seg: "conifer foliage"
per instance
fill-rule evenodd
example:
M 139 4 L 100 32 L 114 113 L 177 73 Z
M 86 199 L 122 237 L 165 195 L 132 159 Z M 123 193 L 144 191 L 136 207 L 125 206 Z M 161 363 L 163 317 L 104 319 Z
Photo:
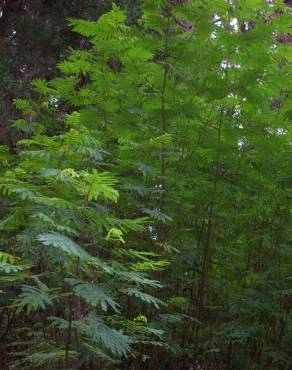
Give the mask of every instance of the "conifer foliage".
M 292 328 L 291 323 L 292 294 L 291 279 L 291 189 L 291 127 L 291 102 L 287 83 L 291 60 L 291 46 L 278 41 L 277 35 L 289 32 L 291 21 L 288 7 L 279 2 L 246 0 L 233 1 L 217 0 L 196 1 L 144 0 L 141 5 L 141 17 L 137 25 L 129 26 L 124 12 L 115 5 L 95 22 L 82 19 L 70 19 L 72 30 L 89 40 L 91 46 L 85 50 L 71 50 L 70 56 L 58 65 L 61 75 L 51 81 L 35 80 L 32 87 L 34 100 L 15 100 L 16 107 L 22 111 L 23 118 L 13 121 L 13 127 L 23 133 L 15 154 L 8 147 L 0 146 L 0 201 L 0 274 L 1 292 L 0 352 L 3 369 L 113 369 L 288 370 L 291 363 Z

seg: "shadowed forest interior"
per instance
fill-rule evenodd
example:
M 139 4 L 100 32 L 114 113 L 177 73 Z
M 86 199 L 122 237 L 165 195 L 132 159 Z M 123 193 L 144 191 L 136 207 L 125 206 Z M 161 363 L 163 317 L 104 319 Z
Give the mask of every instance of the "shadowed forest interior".
M 292 1 L 288 0 L 58 0 L 0 0 L 0 365 L 2 370 L 290 370 L 292 365 L 292 282 L 291 123 L 292 117 L 291 84 Z

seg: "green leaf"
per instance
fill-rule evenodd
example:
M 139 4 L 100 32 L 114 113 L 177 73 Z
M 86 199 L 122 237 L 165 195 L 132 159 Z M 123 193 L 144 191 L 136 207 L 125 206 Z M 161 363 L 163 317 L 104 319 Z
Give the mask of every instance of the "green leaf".
M 128 336 L 124 335 L 122 331 L 118 331 L 109 327 L 104 323 L 97 318 L 92 312 L 86 318 L 78 322 L 77 325 L 78 329 L 86 335 L 88 339 L 97 345 L 100 345 L 106 349 L 110 350 L 114 355 L 121 356 L 127 356 L 130 351 L 129 343 L 130 343 Z
M 43 245 L 47 246 L 51 246 L 60 250 L 70 255 L 70 256 L 77 257 L 84 260 L 90 258 L 90 255 L 82 248 L 71 239 L 68 237 L 59 233 L 55 232 L 52 232 L 48 233 L 40 234 L 37 238 Z
M 21 312 L 25 307 L 27 314 L 29 314 L 33 311 L 36 311 L 40 309 L 43 310 L 53 305 L 53 300 L 50 294 L 49 288 L 44 284 L 38 281 L 38 286 L 34 286 L 24 285 L 22 286 L 20 295 L 19 296 L 19 300 L 18 298 L 13 305 L 17 307 L 17 312 Z
M 82 298 L 89 304 L 94 307 L 100 307 L 103 311 L 107 312 L 109 307 L 113 309 L 117 313 L 119 313 L 119 304 L 115 301 L 111 295 L 111 293 L 108 289 L 103 286 L 99 284 L 92 284 L 79 282 L 73 279 L 66 279 L 71 283 L 69 284 L 74 284 L 73 289 L 74 294 Z
M 133 296 L 139 299 L 148 304 L 153 305 L 154 305 L 155 308 L 159 309 L 161 305 L 162 306 L 163 306 L 167 305 L 161 300 L 149 294 L 143 292 L 138 289 L 134 288 L 126 288 L 128 289 L 123 289 L 122 292 L 123 292 L 130 296 Z

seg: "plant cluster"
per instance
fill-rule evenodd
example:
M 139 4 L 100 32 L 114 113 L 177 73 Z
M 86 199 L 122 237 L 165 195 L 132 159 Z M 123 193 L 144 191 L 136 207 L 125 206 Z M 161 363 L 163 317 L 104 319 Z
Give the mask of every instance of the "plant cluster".
M 289 31 L 290 23 L 289 8 L 280 2 L 207 0 L 198 1 L 144 0 L 141 6 L 141 17 L 137 25 L 128 25 L 125 13 L 115 6 L 95 22 L 82 19 L 72 19 L 70 23 L 73 30 L 89 40 L 88 49 L 72 49 L 69 57 L 58 65 L 61 75 L 50 81 L 34 80 L 32 99 L 15 101 L 24 118 L 13 121 L 13 127 L 22 133 L 23 139 L 18 142 L 16 153 L 10 153 L 7 147 L 0 146 L 0 178 L 1 204 L 0 241 L 1 302 L 0 353 L 3 369 L 113 369 L 288 370 L 291 363 L 292 328 L 291 323 L 291 202 L 291 101 L 288 88 L 291 54 L 290 46 L 278 38 Z

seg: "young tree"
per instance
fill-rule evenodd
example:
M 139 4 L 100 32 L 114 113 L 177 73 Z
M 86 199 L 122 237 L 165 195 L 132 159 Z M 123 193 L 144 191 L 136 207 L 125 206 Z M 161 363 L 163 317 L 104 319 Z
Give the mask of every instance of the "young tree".
M 248 1 L 142 1 L 142 18 L 137 26 L 127 26 L 125 13 L 116 6 L 96 22 L 71 19 L 72 29 L 89 40 L 91 46 L 86 50 L 74 49 L 68 58 L 58 65 L 61 76 L 50 81 L 36 80 L 33 86 L 39 100 L 15 102 L 27 119 L 16 120 L 13 126 L 27 133 L 28 137 L 18 143 L 18 155 L 10 158 L 4 150 L 2 155 L 6 164 L 0 186 L 4 194 L 2 230 L 4 283 L 3 336 L 12 347 L 9 352 L 11 366 L 42 368 L 111 369 L 213 369 L 288 369 L 291 358 L 291 290 L 289 274 L 291 259 L 289 252 L 290 228 L 289 157 L 291 150 L 291 107 L 287 85 L 289 66 L 289 45 L 277 41 L 277 34 L 289 32 L 290 20 L 286 7 L 279 2 L 271 3 Z M 127 357 L 116 365 L 119 355 Z

